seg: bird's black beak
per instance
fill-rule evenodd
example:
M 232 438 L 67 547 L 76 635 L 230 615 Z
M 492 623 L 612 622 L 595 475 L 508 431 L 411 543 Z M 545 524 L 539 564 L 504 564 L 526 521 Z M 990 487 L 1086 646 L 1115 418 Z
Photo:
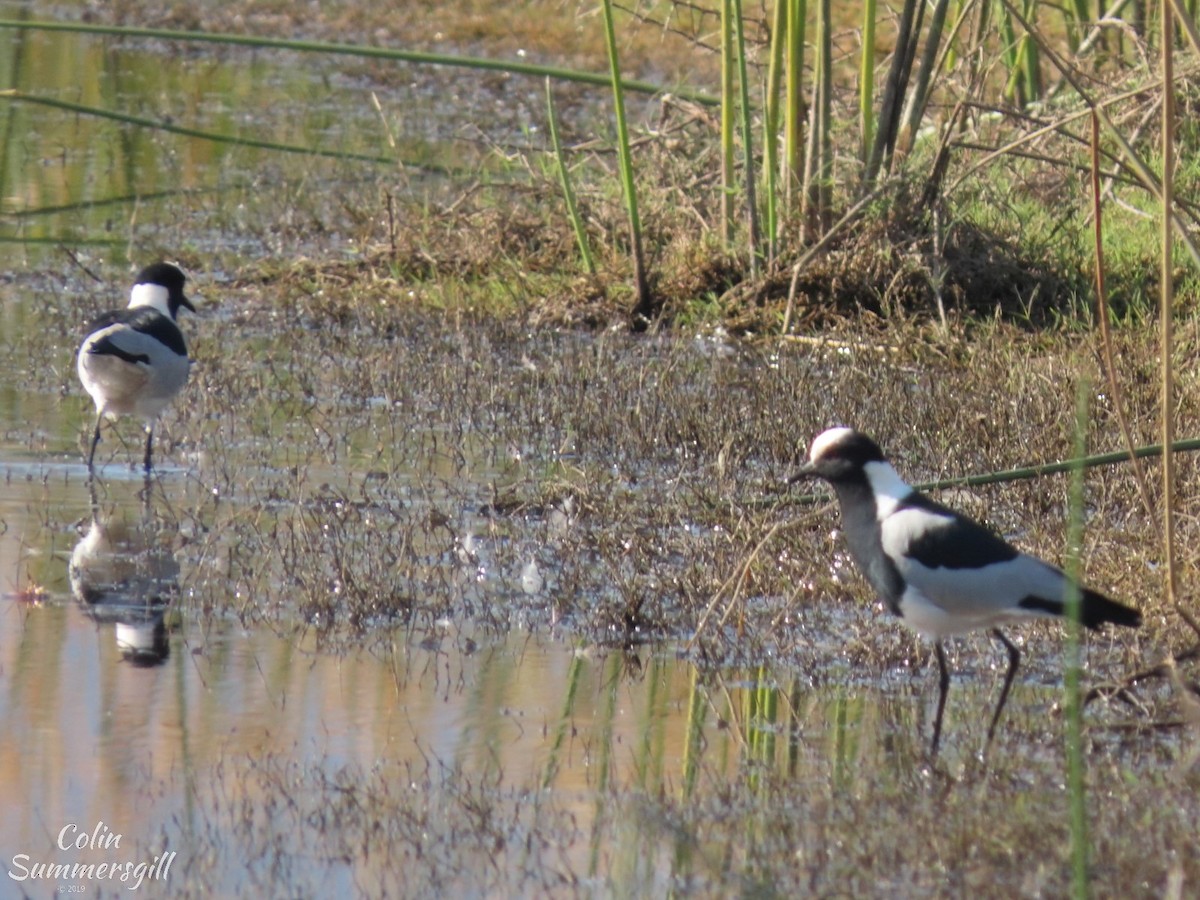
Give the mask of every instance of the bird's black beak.
M 186 295 L 180 294 L 180 305 L 195 313 L 196 309 Z
M 801 481 L 805 481 L 816 476 L 815 470 L 811 462 L 805 462 L 788 478 L 786 483 L 789 487 Z

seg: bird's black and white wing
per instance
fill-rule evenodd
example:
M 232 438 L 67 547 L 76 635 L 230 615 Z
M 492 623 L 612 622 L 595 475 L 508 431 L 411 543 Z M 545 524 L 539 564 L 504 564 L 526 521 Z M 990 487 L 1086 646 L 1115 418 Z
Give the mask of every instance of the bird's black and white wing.
M 185 342 L 178 325 L 151 307 L 108 312 L 92 323 L 79 353 L 78 368 L 80 379 L 105 414 L 155 415 L 186 382 L 190 366 Z
M 988 529 L 914 491 L 880 523 L 882 550 L 892 559 L 907 586 L 899 604 L 905 621 L 920 632 L 935 636 L 954 634 L 1019 618 L 1052 614 L 1050 610 L 1023 602 L 1031 598 L 1061 600 L 1068 585 L 1064 574 L 1057 568 L 1021 552 Z

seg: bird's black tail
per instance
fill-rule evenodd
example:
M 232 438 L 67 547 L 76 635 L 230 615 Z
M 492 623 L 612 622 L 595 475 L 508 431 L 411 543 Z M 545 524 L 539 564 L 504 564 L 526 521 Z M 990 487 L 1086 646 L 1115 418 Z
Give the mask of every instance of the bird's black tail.
M 1109 598 L 1093 590 L 1082 588 L 1081 622 L 1090 629 L 1097 629 L 1106 622 L 1126 627 L 1139 627 L 1142 622 L 1142 615 L 1139 611 Z

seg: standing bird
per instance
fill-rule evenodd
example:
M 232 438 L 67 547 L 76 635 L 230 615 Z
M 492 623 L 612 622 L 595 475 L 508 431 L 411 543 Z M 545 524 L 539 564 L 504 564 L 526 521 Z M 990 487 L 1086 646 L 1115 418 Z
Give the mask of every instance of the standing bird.
M 190 366 L 185 340 L 175 320 L 179 307 L 196 310 L 184 293 L 185 275 L 178 267 L 161 261 L 142 269 L 132 289 L 128 308 L 106 312 L 87 326 L 86 335 L 78 351 L 77 368 L 80 380 L 96 404 L 97 418 L 87 464 L 91 474 L 103 418 L 114 420 L 121 415 L 136 415 L 144 420 L 147 434 L 144 461 L 145 471 L 150 472 L 154 420 L 186 383 Z
M 793 480 L 820 476 L 831 484 L 839 500 L 847 544 L 859 569 L 893 612 L 918 633 L 933 639 L 940 673 L 938 702 L 930 754 L 937 755 L 949 679 L 942 641 L 948 636 L 986 627 L 1006 648 L 1010 662 L 1000 697 L 987 734 L 991 741 L 1019 664 L 1020 652 L 997 627 L 1001 623 L 1035 617 L 1063 617 L 1070 581 L 1061 569 L 1021 552 L 990 530 L 920 493 L 904 482 L 873 440 L 851 428 L 837 427 L 822 432 L 812 443 L 808 460 Z M 1087 588 L 1081 588 L 1080 621 L 1093 630 L 1106 622 L 1136 628 L 1142 621 L 1141 613 Z

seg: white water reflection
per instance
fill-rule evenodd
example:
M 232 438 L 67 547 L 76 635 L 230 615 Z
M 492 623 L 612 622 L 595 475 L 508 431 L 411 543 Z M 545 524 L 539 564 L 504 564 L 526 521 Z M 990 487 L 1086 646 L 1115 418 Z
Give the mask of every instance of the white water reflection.
M 179 564 L 171 548 L 172 536 L 156 527 L 151 508 L 152 482 L 146 478 L 141 509 L 137 511 L 116 506 L 102 507 L 93 494 L 91 500 L 91 518 L 87 530 L 76 545 L 69 561 L 68 572 L 72 593 L 87 616 L 95 622 L 112 624 L 118 649 L 123 659 L 138 666 L 158 665 L 166 661 L 169 651 L 166 617 L 171 604 L 179 592 Z

